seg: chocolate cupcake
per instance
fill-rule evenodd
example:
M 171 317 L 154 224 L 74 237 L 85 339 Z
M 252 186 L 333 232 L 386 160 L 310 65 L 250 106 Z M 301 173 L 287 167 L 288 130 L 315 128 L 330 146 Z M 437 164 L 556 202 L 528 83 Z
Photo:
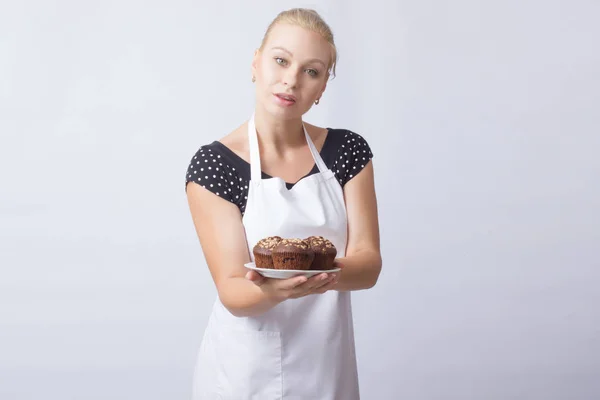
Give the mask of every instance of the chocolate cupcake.
M 272 269 L 274 268 L 272 256 L 272 251 L 275 246 L 283 239 L 278 236 L 272 236 L 261 239 L 253 248 L 253 252 L 255 259 L 255 265 L 259 268 Z
M 311 270 L 329 270 L 334 268 L 334 261 L 337 254 L 337 250 L 331 241 L 321 236 L 312 236 L 305 239 L 309 244 L 315 255 L 314 259 L 310 267 Z
M 272 249 L 272 256 L 274 269 L 297 270 L 308 270 L 314 258 L 314 253 L 307 242 L 301 239 L 283 239 Z

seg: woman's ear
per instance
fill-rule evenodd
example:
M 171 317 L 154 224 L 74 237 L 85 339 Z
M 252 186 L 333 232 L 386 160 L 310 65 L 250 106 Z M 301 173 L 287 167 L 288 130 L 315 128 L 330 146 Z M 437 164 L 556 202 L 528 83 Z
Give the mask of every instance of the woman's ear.
M 321 98 L 327 86 L 327 84 L 328 80 L 326 80 L 318 96 L 319 100 Z
M 259 49 L 256 49 L 254 53 L 253 58 L 251 64 L 251 72 L 253 77 L 256 77 L 257 73 L 257 66 L 259 61 L 260 51 Z

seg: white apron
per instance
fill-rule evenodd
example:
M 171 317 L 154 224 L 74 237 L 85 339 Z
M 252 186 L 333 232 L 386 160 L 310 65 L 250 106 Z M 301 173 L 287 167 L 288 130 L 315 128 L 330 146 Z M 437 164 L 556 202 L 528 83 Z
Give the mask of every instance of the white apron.
M 216 399 L 239 400 L 358 400 L 359 394 L 350 292 L 329 291 L 324 294 L 316 294 L 297 299 L 286 300 L 259 317 L 235 317 L 225 308 L 217 297 L 200 348 L 194 376 L 194 400 Z M 251 165 L 251 178 L 243 223 L 252 260 L 252 248 L 262 238 L 276 235 L 286 238 L 305 238 L 312 235 L 321 235 L 331 240 L 338 250 L 338 257 L 344 257 L 347 240 L 347 220 L 342 188 L 331 170 L 327 168 L 305 129 L 305 136 L 319 172 L 302 179 L 289 190 L 282 178 L 261 179 L 261 166 L 257 134 L 253 114 L 248 124 Z

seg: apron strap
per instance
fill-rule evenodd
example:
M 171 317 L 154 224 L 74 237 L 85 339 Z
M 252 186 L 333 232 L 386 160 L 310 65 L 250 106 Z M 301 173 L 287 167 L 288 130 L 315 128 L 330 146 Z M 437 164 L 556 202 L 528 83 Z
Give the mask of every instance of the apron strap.
M 255 126 L 254 113 L 253 113 L 248 122 L 248 130 L 249 144 L 251 167 L 251 180 L 258 184 L 262 179 L 262 174 L 257 133 Z M 319 153 L 309 135 L 304 124 L 303 123 L 303 128 L 305 136 L 309 149 L 318 168 L 320 173 L 325 173 L 328 169 Z
M 312 155 L 315 162 L 320 172 L 321 173 L 325 173 L 328 169 L 310 137 L 303 123 L 303 127 L 306 139 L 307 142 Z
M 251 180 L 254 184 L 261 182 L 262 177 L 260 157 L 260 153 L 259 148 L 257 135 L 254 118 L 254 112 L 248 122 L 248 130 L 249 144 L 251 167 Z

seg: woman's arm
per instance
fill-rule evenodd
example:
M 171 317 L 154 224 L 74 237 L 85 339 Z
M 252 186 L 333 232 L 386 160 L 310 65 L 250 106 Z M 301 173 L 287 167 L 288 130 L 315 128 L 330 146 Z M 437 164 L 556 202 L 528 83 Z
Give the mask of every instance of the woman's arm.
M 382 267 L 377 206 L 374 182 L 374 175 L 372 161 L 369 161 L 365 168 L 352 179 L 345 184 L 344 191 L 348 220 L 348 240 L 345 257 L 335 260 L 343 266 L 338 283 L 334 289 L 341 291 L 359 290 L 371 288 L 376 284 Z
M 250 262 L 250 257 L 243 227 L 241 213 L 236 205 L 217 196 L 201 186 L 190 182 L 187 186 L 187 197 L 193 221 L 209 270 L 218 292 L 219 297 L 224 306 L 233 314 L 238 316 L 262 313 L 273 307 L 276 303 L 273 299 L 269 299 L 258 287 L 245 278 L 246 271 L 244 264 Z

